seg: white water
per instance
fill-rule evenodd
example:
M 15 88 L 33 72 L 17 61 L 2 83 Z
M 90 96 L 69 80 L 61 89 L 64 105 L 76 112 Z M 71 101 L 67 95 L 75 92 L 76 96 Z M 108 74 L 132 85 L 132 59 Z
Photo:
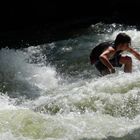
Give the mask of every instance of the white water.
M 133 140 L 140 140 L 140 68 L 140 61 L 136 60 L 131 54 L 127 54 L 133 57 L 133 74 L 127 74 L 123 72 L 123 68 L 117 69 L 117 73 L 98 78 L 95 68 L 91 67 L 87 59 L 88 55 L 93 47 L 93 45 L 110 38 L 114 39 L 116 35 L 120 32 L 120 28 L 112 29 L 116 25 L 114 24 L 104 33 L 94 33 L 95 24 L 87 35 L 82 35 L 75 39 L 67 40 L 36 46 L 32 46 L 23 51 L 19 50 L 15 51 L 16 50 L 2 49 L 0 52 L 0 77 L 1 83 L 0 87 L 1 91 L 0 102 L 0 140 L 31 140 L 35 139 L 42 140 L 111 140 Z M 140 32 L 134 28 L 122 30 L 132 36 L 132 44 L 135 49 L 139 50 L 139 44 Z M 56 55 L 53 51 L 53 56 L 45 55 L 46 53 L 45 48 L 50 47 L 50 51 L 56 49 Z M 108 25 L 101 25 L 107 29 L 108 29 Z M 84 64 L 80 61 L 83 56 Z M 54 59 L 49 62 L 50 57 Z M 97 29 L 101 29 L 100 25 Z

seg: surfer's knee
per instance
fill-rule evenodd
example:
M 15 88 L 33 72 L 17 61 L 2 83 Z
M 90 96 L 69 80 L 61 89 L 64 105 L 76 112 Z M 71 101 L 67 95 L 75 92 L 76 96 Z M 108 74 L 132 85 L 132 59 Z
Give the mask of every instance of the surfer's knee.
M 128 64 L 132 64 L 132 58 L 128 56 L 126 56 L 126 63 Z
M 123 56 L 122 58 L 121 56 L 120 63 L 123 64 L 132 64 L 132 58 L 129 56 Z

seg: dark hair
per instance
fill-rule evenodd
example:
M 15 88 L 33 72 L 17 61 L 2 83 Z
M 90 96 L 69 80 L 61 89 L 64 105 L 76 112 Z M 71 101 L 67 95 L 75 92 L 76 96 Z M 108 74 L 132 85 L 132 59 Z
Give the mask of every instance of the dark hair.
M 129 36 L 125 33 L 119 33 L 116 38 L 114 44 L 115 42 L 115 46 L 120 45 L 118 44 L 131 43 L 131 39 L 130 36 Z

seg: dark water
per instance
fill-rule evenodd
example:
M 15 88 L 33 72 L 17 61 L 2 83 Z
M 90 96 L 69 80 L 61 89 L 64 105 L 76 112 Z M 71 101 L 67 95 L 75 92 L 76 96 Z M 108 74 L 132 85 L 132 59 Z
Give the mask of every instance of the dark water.
M 95 66 L 91 66 L 89 60 L 89 55 L 93 47 L 99 43 L 106 40 L 113 40 L 119 32 L 124 31 L 132 37 L 132 44 L 135 49 L 139 51 L 140 37 L 140 32 L 134 27 L 115 24 L 108 24 L 99 23 L 95 25 L 91 25 L 84 33 L 77 33 L 75 38 L 71 38 L 46 44 L 35 46 L 31 46 L 23 50 L 3 49 L 0 52 L 0 99 L 0 140 L 31 140 L 35 139 L 42 140 L 117 140 L 140 140 L 140 71 L 140 62 L 134 58 L 131 54 L 126 54 L 132 56 L 133 60 L 133 74 L 127 74 L 123 73 L 123 68 L 117 69 L 117 73 L 101 77 L 94 67 Z

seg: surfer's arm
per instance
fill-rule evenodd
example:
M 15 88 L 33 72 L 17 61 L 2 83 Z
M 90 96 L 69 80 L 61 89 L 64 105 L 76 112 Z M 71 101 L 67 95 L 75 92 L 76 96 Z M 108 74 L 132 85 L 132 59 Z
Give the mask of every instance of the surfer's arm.
M 109 60 L 109 59 L 114 53 L 114 49 L 110 48 L 109 48 L 103 52 L 99 57 L 100 61 L 108 68 L 111 73 L 114 73 L 115 71 L 114 67 L 112 65 Z
M 136 51 L 136 50 L 132 48 L 128 48 L 128 51 L 132 54 L 139 60 L 140 60 L 140 53 Z

